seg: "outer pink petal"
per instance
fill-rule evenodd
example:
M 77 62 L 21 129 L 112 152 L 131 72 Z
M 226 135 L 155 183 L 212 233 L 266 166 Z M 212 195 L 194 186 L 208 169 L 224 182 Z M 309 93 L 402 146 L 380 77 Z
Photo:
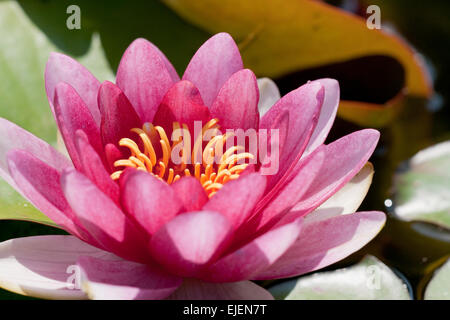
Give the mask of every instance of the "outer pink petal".
M 324 97 L 324 88 L 319 82 L 314 83 L 310 82 L 287 94 L 272 107 L 262 118 L 260 124 L 260 129 L 268 129 L 272 127 L 272 123 L 285 111 L 289 112 L 289 121 L 287 138 L 283 146 L 283 151 L 280 155 L 279 170 L 277 174 L 273 175 L 269 181 L 268 188 L 272 188 L 288 171 L 288 169 L 293 167 L 297 163 L 308 143 L 319 118 L 320 113 Z
M 97 103 L 97 95 L 100 83 L 86 68 L 73 59 L 63 54 L 53 52 L 50 55 L 46 66 L 45 75 L 45 88 L 51 109 L 54 111 L 54 98 L 56 85 L 60 82 L 66 82 L 72 86 L 86 104 L 96 123 L 98 126 L 100 123 L 100 114 Z
M 326 146 L 325 147 L 326 159 L 317 177 L 310 186 L 308 190 L 294 208 L 294 210 L 309 212 L 317 207 L 329 198 L 356 175 L 366 163 L 372 154 L 377 144 L 379 137 L 379 132 L 372 129 L 365 129 L 350 134 Z
M 83 256 L 79 258 L 78 263 L 82 270 L 82 281 L 83 289 L 88 295 L 90 299 L 99 300 L 126 300 L 163 299 L 167 297 L 181 285 L 182 279 L 168 274 L 157 268 L 150 266 L 123 260 L 115 261 L 110 261 L 87 256 Z
M 118 145 L 120 139 L 131 136 L 130 129 L 141 127 L 141 121 L 133 107 L 123 92 L 114 84 L 108 81 L 104 81 L 100 87 L 98 97 L 98 102 L 101 114 L 101 134 L 103 145 L 110 143 Z
M 198 271 L 218 255 L 225 247 L 229 242 L 231 235 L 231 226 L 228 220 L 222 215 L 216 212 L 204 211 L 199 211 L 195 212 L 185 213 L 177 216 L 157 231 L 151 239 L 150 245 L 154 258 L 172 273 L 184 276 L 194 276 Z
M 70 160 L 60 153 L 47 143 L 30 133 L 5 119 L 0 118 L 0 176 L 4 179 L 11 185 L 17 189 L 8 171 L 7 157 L 6 156 L 9 151 L 13 149 L 21 149 L 25 150 L 49 165 L 59 170 L 69 167 L 72 167 Z
M 181 287 L 172 294 L 168 299 L 175 300 L 273 300 L 272 295 L 265 289 L 250 281 L 235 282 L 229 283 L 208 283 L 193 279 L 185 279 Z
M 99 129 L 86 105 L 74 89 L 67 83 L 61 82 L 56 86 L 54 100 L 55 116 L 63 138 L 68 152 L 77 170 L 81 167 L 79 156 L 75 144 L 75 134 L 77 130 L 83 130 L 86 134 L 91 144 L 97 152 L 101 152 L 102 148 Z
M 182 202 L 177 198 L 173 189 L 166 183 L 159 180 L 147 172 L 129 169 L 121 175 L 120 179 L 121 197 L 121 202 L 124 208 L 135 221 L 139 225 L 149 234 L 153 234 L 163 225 L 172 219 L 182 208 Z
M 380 231 L 384 224 L 386 218 L 383 212 L 360 212 L 352 214 L 338 216 L 325 220 L 305 224 L 299 237 L 293 246 L 276 262 L 268 268 L 255 276 L 254 279 L 260 280 L 293 277 L 325 267 L 342 259 L 366 245 Z
M 167 92 L 162 101 L 154 118 L 153 123 L 156 125 L 161 125 L 171 134 L 174 122 L 178 121 L 179 123 L 188 125 L 189 130 L 193 135 L 194 129 L 194 121 L 202 121 L 203 125 L 210 119 L 210 113 L 208 108 L 204 105 L 198 89 L 189 81 L 184 80 L 174 84 Z M 169 134 L 168 138 L 171 138 Z
M 369 161 L 356 175 L 337 192 L 319 207 L 304 217 L 307 222 L 322 220 L 339 215 L 355 213 L 363 201 L 369 190 L 374 173 L 373 166 Z
M 250 174 L 243 176 L 236 180 L 226 183 L 223 188 L 218 191 L 204 206 L 202 210 L 221 212 L 230 222 L 235 230 L 251 216 L 257 203 L 263 195 L 266 185 L 266 178 L 258 173 L 250 173 Z
M 227 80 L 236 72 L 242 69 L 243 65 L 239 50 L 236 44 L 230 35 L 226 33 L 220 33 L 215 35 L 205 42 L 198 50 L 191 60 L 185 71 L 182 79 L 191 81 L 199 89 L 204 102 L 207 106 L 211 106 L 220 89 Z
M 307 191 L 309 187 L 317 177 L 324 162 L 325 158 L 325 153 L 323 150 L 315 153 L 304 160 L 294 176 L 284 184 L 282 188 L 270 192 L 262 202 L 258 206 L 258 213 L 253 219 L 249 225 L 243 230 L 244 234 L 253 227 L 255 232 L 259 232 L 264 229 L 264 230 L 273 225 L 282 218 L 284 214 L 293 208 Z
M 97 244 L 85 231 L 76 224 L 73 213 L 63 194 L 59 181 L 61 173 L 56 169 L 48 165 L 31 154 L 22 150 L 13 150 L 8 153 L 8 159 L 9 169 L 16 184 L 24 195 L 35 206 L 57 224 L 69 232 L 95 245 Z
M 305 150 L 303 157 L 310 153 L 324 142 L 333 124 L 335 119 L 340 98 L 340 91 L 339 84 L 336 80 L 332 79 L 321 79 L 312 82 L 317 82 L 324 86 L 325 94 L 323 104 L 317 125 L 311 137 L 307 147 Z
M 144 234 L 134 226 L 115 203 L 103 193 L 86 177 L 82 174 L 74 170 L 66 170 L 61 177 L 61 182 L 64 193 L 67 200 L 76 215 L 79 222 L 90 234 L 94 238 L 104 246 L 108 250 L 126 259 L 141 262 L 147 261 L 146 238 Z
M 211 107 L 211 113 L 213 118 L 218 118 L 220 122 L 221 128 L 230 129 L 239 129 L 246 130 L 251 128 L 258 129 L 259 123 L 259 116 L 258 107 L 259 93 L 256 78 L 252 71 L 248 69 L 244 69 L 237 72 L 230 77 L 221 88 Z
M 81 166 L 81 170 L 91 181 L 95 183 L 100 190 L 117 203 L 119 203 L 119 192 L 120 194 L 119 186 L 111 179 L 110 175 L 106 169 L 102 160 L 98 154 L 90 144 L 84 132 L 79 129 L 76 133 L 76 145 L 80 160 Z
M 86 294 L 80 288 L 78 269 L 76 265 L 79 256 L 90 256 L 113 261 L 119 258 L 109 253 L 91 246 L 72 236 L 57 235 L 39 236 L 12 239 L 0 243 L 0 286 L 6 289 L 20 294 L 47 299 L 87 299 Z
M 8 153 L 8 162 L 11 175 L 18 184 L 25 187 L 21 189 L 27 196 L 35 192 L 44 198 L 41 199 L 47 201 L 38 207 L 42 212 L 46 213 L 55 209 L 61 212 L 65 212 L 70 215 L 71 211 L 59 184 L 60 171 L 48 165 L 31 154 L 24 150 L 13 150 Z M 29 189 L 24 185 L 26 181 L 31 184 L 28 186 L 33 188 Z
M 291 246 L 296 240 L 300 234 L 302 218 L 295 221 L 272 230 L 258 237 L 237 250 L 220 259 L 205 270 L 200 276 L 204 281 L 219 282 L 228 282 L 246 280 L 251 279 L 253 275 L 258 274 L 261 270 L 266 269 L 281 257 Z
M 151 122 L 163 97 L 167 91 L 173 84 L 173 74 L 168 71 L 166 62 L 161 56 L 160 51 L 155 49 L 154 45 L 144 39 L 137 39 L 126 50 L 121 60 L 118 68 L 116 81 L 117 85 L 125 94 L 128 98 L 143 122 Z
M 208 197 L 204 189 L 200 183 L 199 180 L 193 177 L 186 176 L 173 183 L 171 186 L 179 200 L 182 202 L 184 209 L 182 210 L 186 212 L 191 211 L 199 211 L 208 200 Z

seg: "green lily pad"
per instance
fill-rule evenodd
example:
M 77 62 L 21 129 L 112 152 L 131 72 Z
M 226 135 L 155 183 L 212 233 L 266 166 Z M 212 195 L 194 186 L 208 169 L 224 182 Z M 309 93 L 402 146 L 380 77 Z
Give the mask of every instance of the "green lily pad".
M 407 284 L 394 273 L 391 269 L 376 258 L 369 255 L 357 264 L 347 268 L 331 271 L 314 273 L 314 274 L 283 282 L 268 289 L 276 299 L 295 300 L 373 300 L 377 299 L 382 300 L 410 300 L 411 296 L 409 292 Z
M 450 300 L 450 259 L 448 259 L 447 262 L 438 269 L 429 283 L 426 289 L 424 296 L 425 300 Z
M 52 143 L 56 142 L 56 125 L 47 102 L 44 86 L 44 70 L 50 51 L 62 51 L 32 22 L 19 4 L 14 1 L 1 1 L 0 6 L 0 45 L 2 49 L 0 53 L 0 116 L 6 118 L 45 140 Z M 88 50 L 82 55 L 76 57 L 78 61 L 84 65 L 96 75 L 101 80 L 113 80 L 113 73 L 106 58 L 97 35 L 93 35 L 92 40 L 88 45 Z
M 401 170 L 396 176 L 394 182 L 394 202 L 395 206 L 394 210 L 394 214 L 401 219 L 408 221 L 421 221 L 433 223 L 450 230 L 450 140 L 423 150 L 418 153 L 408 161 L 406 170 Z
M 92 33 L 98 33 L 108 61 L 114 71 L 116 70 L 122 55 L 131 42 L 140 37 L 147 39 L 155 44 L 168 58 L 179 73 L 183 72 L 190 59 L 200 45 L 209 38 L 209 34 L 186 22 L 159 1 L 110 1 L 106 6 L 102 1 L 80 0 L 37 0 L 33 1 L 19 0 L 19 2 L 29 17 L 62 51 L 66 51 L 76 58 L 83 56 L 89 45 Z M 69 15 L 65 11 L 70 4 L 79 6 L 81 13 L 81 30 L 67 30 L 66 25 L 66 20 Z

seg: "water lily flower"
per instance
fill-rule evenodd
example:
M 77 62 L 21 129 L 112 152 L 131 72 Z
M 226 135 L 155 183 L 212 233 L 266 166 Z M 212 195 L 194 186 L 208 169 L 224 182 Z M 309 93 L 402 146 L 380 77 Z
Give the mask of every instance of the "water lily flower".
M 379 132 L 371 129 L 357 131 L 329 144 L 323 144 L 335 118 L 339 100 L 339 87 L 337 81 L 330 79 L 311 81 L 281 98 L 274 84 L 264 78 L 258 81 L 250 70 L 244 68 L 237 46 L 228 34 L 220 33 L 207 40 L 193 56 L 181 79 L 169 61 L 157 47 L 143 39 L 137 39 L 126 50 L 119 65 L 115 84 L 108 81 L 101 83 L 87 70 L 74 60 L 62 54 L 52 53 L 46 66 L 45 85 L 48 100 L 71 160 L 45 142 L 5 119 L 0 119 L 0 173 L 6 181 L 70 235 L 52 235 L 11 239 L 0 244 L 0 286 L 14 292 L 44 298 L 65 299 L 272 299 L 270 293 L 252 281 L 292 277 L 322 268 L 344 258 L 370 241 L 384 225 L 385 215 L 381 212 L 355 212 L 367 192 L 373 171 L 367 163 L 379 139 Z M 277 129 L 279 134 L 279 154 L 277 173 L 262 175 L 262 164 L 237 163 L 237 158 L 251 160 L 252 153 L 235 147 L 225 150 L 219 163 L 206 164 L 201 161 L 209 157 L 207 142 L 197 143 L 192 135 L 193 152 L 181 151 L 181 163 L 174 164 L 169 157 L 180 141 L 169 141 L 172 132 L 180 128 L 192 134 L 195 120 L 202 122 L 201 139 L 206 130 L 231 129 Z M 226 134 L 216 134 L 215 145 L 228 139 Z M 200 157 L 200 162 L 186 161 L 188 155 Z

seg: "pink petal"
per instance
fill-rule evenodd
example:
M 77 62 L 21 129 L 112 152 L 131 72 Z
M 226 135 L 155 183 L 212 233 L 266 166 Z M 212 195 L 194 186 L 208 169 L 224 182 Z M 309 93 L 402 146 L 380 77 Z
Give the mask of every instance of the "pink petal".
M 265 289 L 250 281 L 246 281 L 230 283 L 209 283 L 194 279 L 185 279 L 181 287 L 172 294 L 168 299 L 175 300 L 273 300 L 272 295 Z
M 258 134 L 259 136 L 259 143 L 258 156 L 261 164 L 260 173 L 262 174 L 271 176 L 278 173 L 280 164 L 280 157 L 283 153 L 285 142 L 286 144 L 289 128 L 289 112 L 285 110 L 285 111 L 279 114 L 274 120 L 270 128 L 259 130 Z M 261 144 L 265 142 L 265 146 Z M 275 180 L 271 183 L 274 184 Z
M 363 201 L 371 185 L 374 172 L 373 166 L 369 161 L 357 174 L 336 193 L 319 207 L 305 217 L 305 220 L 309 222 L 321 220 L 333 217 L 334 216 L 354 213 L 359 207 Z
M 266 269 L 280 258 L 291 246 L 296 240 L 300 233 L 302 222 L 301 218 L 295 221 L 272 230 L 258 237 L 242 247 L 222 258 L 207 268 L 200 276 L 204 281 L 219 282 L 231 282 L 251 279 L 253 275 L 257 274 L 264 269 Z
M 309 212 L 316 208 L 329 198 L 356 175 L 366 163 L 372 154 L 377 144 L 379 137 L 379 132 L 372 129 L 365 129 L 350 134 L 326 146 L 325 145 L 326 160 L 320 170 L 320 172 L 300 201 L 294 208 L 294 210 Z
M 79 269 L 76 265 L 79 256 L 90 256 L 105 259 L 114 260 L 118 258 L 109 253 L 91 246 L 72 236 L 57 235 L 39 236 L 12 239 L 0 243 L 0 286 L 13 292 L 34 297 L 48 299 L 87 299 L 86 294 L 80 290 L 79 275 Z
M 252 173 L 247 175 L 243 176 L 236 180 L 227 183 L 207 202 L 203 208 L 203 210 L 220 212 L 222 214 L 230 221 L 234 229 L 236 229 L 249 218 L 254 211 L 253 210 L 265 191 L 266 183 L 266 178 L 258 173 Z
M 121 202 L 124 208 L 135 221 L 150 234 L 154 234 L 160 227 L 172 219 L 182 208 L 182 203 L 176 196 L 175 192 L 168 184 L 157 179 L 157 178 L 146 172 L 135 170 L 127 170 L 120 176 Z
M 17 188 L 8 171 L 7 157 L 6 156 L 9 151 L 13 149 L 21 149 L 26 150 L 33 155 L 57 170 L 61 170 L 68 167 L 72 167 L 70 160 L 60 153 L 47 143 L 30 133 L 5 119 L 0 118 L 0 176 L 8 182 L 13 187 Z
M 258 206 L 259 212 L 254 218 L 248 226 L 244 229 L 244 233 L 252 226 L 257 233 L 272 226 L 283 217 L 283 215 L 294 207 L 307 191 L 309 187 L 317 177 L 326 158 L 324 150 L 319 150 L 305 159 L 299 167 L 296 174 L 289 180 L 285 182 L 282 188 L 271 191 Z
M 143 122 L 152 122 L 153 118 L 162 99 L 169 88 L 173 85 L 172 74 L 168 71 L 166 62 L 161 56 L 160 51 L 155 49 L 154 45 L 144 39 L 137 39 L 126 50 L 121 60 L 118 68 L 116 81 L 117 85 L 125 94 L 128 98 Z
M 256 275 L 253 279 L 262 280 L 284 278 L 296 276 L 322 268 L 332 264 L 346 257 L 361 248 L 377 235 L 385 223 L 386 218 L 383 212 L 360 212 L 352 214 L 338 216 L 325 220 L 309 223 L 304 225 L 299 237 L 293 246 L 276 262 L 268 268 Z
M 156 46 L 153 43 L 149 42 L 150 44 L 153 48 L 160 56 L 160 57 L 163 61 L 167 70 L 169 73 L 174 83 L 180 81 L 180 78 L 177 72 L 171 63 L 161 50 Z
M 9 169 L 16 185 L 30 202 L 57 224 L 69 232 L 93 244 L 96 244 L 83 229 L 78 227 L 74 220 L 74 215 L 63 194 L 60 184 L 60 171 L 48 165 L 31 154 L 26 151 L 20 150 L 13 150 L 8 153 L 8 159 Z
M 158 268 L 123 260 L 115 261 L 109 261 L 87 256 L 83 256 L 79 258 L 78 263 L 82 270 L 82 277 L 83 289 L 88 295 L 90 299 L 99 300 L 129 300 L 134 299 L 138 300 L 151 299 L 163 299 L 167 297 L 181 285 L 182 279 L 167 274 Z
M 69 169 L 64 172 L 61 178 L 62 189 L 68 202 L 76 215 L 79 222 L 90 234 L 94 238 L 110 251 L 126 259 L 141 262 L 147 261 L 146 236 L 132 224 L 117 205 L 103 193 L 86 177 L 82 174 L 74 170 Z
M 339 84 L 336 80 L 332 79 L 321 79 L 312 82 L 317 82 L 324 86 L 325 94 L 323 104 L 317 125 L 311 137 L 307 147 L 304 153 L 303 157 L 310 153 L 320 145 L 324 142 L 334 122 L 336 115 L 340 99 L 340 91 Z
M 172 273 L 184 276 L 194 276 L 198 270 L 217 256 L 225 247 L 228 243 L 231 235 L 231 226 L 229 221 L 222 215 L 216 212 L 204 211 L 198 211 L 196 212 L 184 213 L 177 216 L 166 224 L 155 233 L 150 242 L 153 257 Z
M 81 166 L 80 171 L 95 183 L 99 189 L 103 192 L 115 202 L 119 204 L 119 193 L 120 191 L 118 185 L 111 178 L 102 161 L 102 160 L 98 154 L 90 144 L 85 133 L 79 129 L 76 134 L 76 145 L 80 160 Z
M 100 123 L 100 114 L 97 103 L 97 95 L 100 83 L 86 68 L 73 59 L 63 54 L 52 52 L 49 57 L 46 67 L 45 74 L 45 87 L 49 103 L 53 112 L 54 110 L 54 103 L 55 89 L 58 83 L 65 82 L 71 85 L 79 95 L 86 105 L 95 121 L 98 126 Z
M 118 169 L 114 166 L 114 162 L 121 159 L 125 158 L 122 152 L 118 147 L 116 144 L 115 144 L 110 143 L 106 144 L 104 148 L 105 154 L 105 158 L 107 165 L 109 168 L 110 172 L 114 172 Z
M 324 97 L 324 88 L 319 82 L 310 82 L 287 94 L 280 100 L 261 118 L 260 129 L 268 129 L 272 127 L 272 123 L 285 111 L 289 112 L 289 121 L 287 138 L 283 146 L 283 150 L 279 160 L 279 169 L 278 173 L 272 176 L 269 181 L 268 188 L 272 188 L 286 173 L 292 167 L 297 163 L 308 143 L 319 118 L 320 113 Z
M 190 211 L 199 211 L 208 200 L 208 197 L 204 189 L 200 183 L 197 179 L 193 177 L 185 176 L 177 181 L 170 186 L 174 191 L 178 199 L 182 202 L 183 206 L 183 211 L 187 212 Z
M 237 72 L 230 77 L 221 88 L 211 107 L 211 113 L 213 118 L 218 118 L 221 128 L 230 129 L 239 129 L 246 130 L 251 128 L 258 129 L 259 121 L 258 105 L 259 95 L 256 78 L 252 71 L 248 69 L 244 69 Z
M 69 154 L 76 168 L 80 168 L 81 164 L 75 144 L 75 132 L 78 130 L 83 130 L 87 136 L 91 145 L 92 145 L 97 152 L 101 152 L 102 148 L 99 129 L 86 105 L 74 89 L 67 83 L 61 82 L 56 86 L 54 100 L 55 116 Z
M 101 114 L 101 134 L 103 145 L 110 143 L 118 145 L 120 139 L 130 136 L 130 129 L 141 127 L 141 121 L 133 107 L 125 95 L 117 86 L 110 82 L 106 81 L 100 85 L 98 98 L 98 102 Z
M 194 121 L 202 121 L 203 125 L 210 119 L 209 109 L 204 105 L 198 89 L 189 81 L 184 80 L 174 84 L 167 92 L 162 101 L 152 123 L 163 126 L 170 134 L 172 131 L 173 122 L 177 121 L 181 124 L 186 124 L 192 134 L 194 131 Z
M 199 90 L 206 106 L 211 106 L 219 91 L 225 82 L 236 72 L 242 69 L 243 65 L 239 50 L 236 44 L 230 35 L 226 33 L 219 33 L 210 38 L 200 47 L 191 60 L 185 71 L 182 79 L 191 81 Z

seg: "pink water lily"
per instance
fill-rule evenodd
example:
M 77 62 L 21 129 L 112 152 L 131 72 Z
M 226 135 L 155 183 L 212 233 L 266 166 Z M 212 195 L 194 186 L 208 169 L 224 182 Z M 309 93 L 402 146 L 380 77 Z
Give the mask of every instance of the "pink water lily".
M 13 239 L 0 244 L 0 286 L 17 293 L 46 298 L 145 299 L 272 299 L 270 292 L 250 281 L 292 277 L 319 269 L 344 258 L 362 247 L 378 233 L 386 219 L 382 212 L 355 212 L 367 192 L 373 171 L 367 163 L 378 141 L 379 133 L 371 128 L 355 132 L 329 144 L 323 144 L 335 118 L 339 100 L 339 87 L 337 81 L 330 79 L 311 81 L 278 100 L 276 87 L 268 80 L 257 80 L 250 70 L 244 68 L 237 46 L 228 34 L 222 33 L 209 38 L 194 55 L 181 79 L 167 58 L 151 43 L 142 39 L 135 40 L 124 53 L 117 72 L 116 83 L 100 82 L 84 67 L 65 55 L 53 53 L 46 64 L 45 81 L 48 100 L 71 160 L 45 142 L 6 120 L 0 118 L 0 170 L 2 177 L 35 206 L 71 235 L 54 235 Z M 241 155 L 248 160 L 252 154 L 234 149 L 224 157 L 227 165 L 182 162 L 176 165 L 167 156 L 178 144 L 169 142 L 167 137 L 178 127 L 192 133 L 194 121 L 201 121 L 205 129 L 278 129 L 280 141 L 279 167 L 275 175 L 263 175 L 259 164 L 239 165 L 231 160 Z M 69 281 L 79 274 L 81 287 Z M 201 141 L 200 152 L 208 149 Z

